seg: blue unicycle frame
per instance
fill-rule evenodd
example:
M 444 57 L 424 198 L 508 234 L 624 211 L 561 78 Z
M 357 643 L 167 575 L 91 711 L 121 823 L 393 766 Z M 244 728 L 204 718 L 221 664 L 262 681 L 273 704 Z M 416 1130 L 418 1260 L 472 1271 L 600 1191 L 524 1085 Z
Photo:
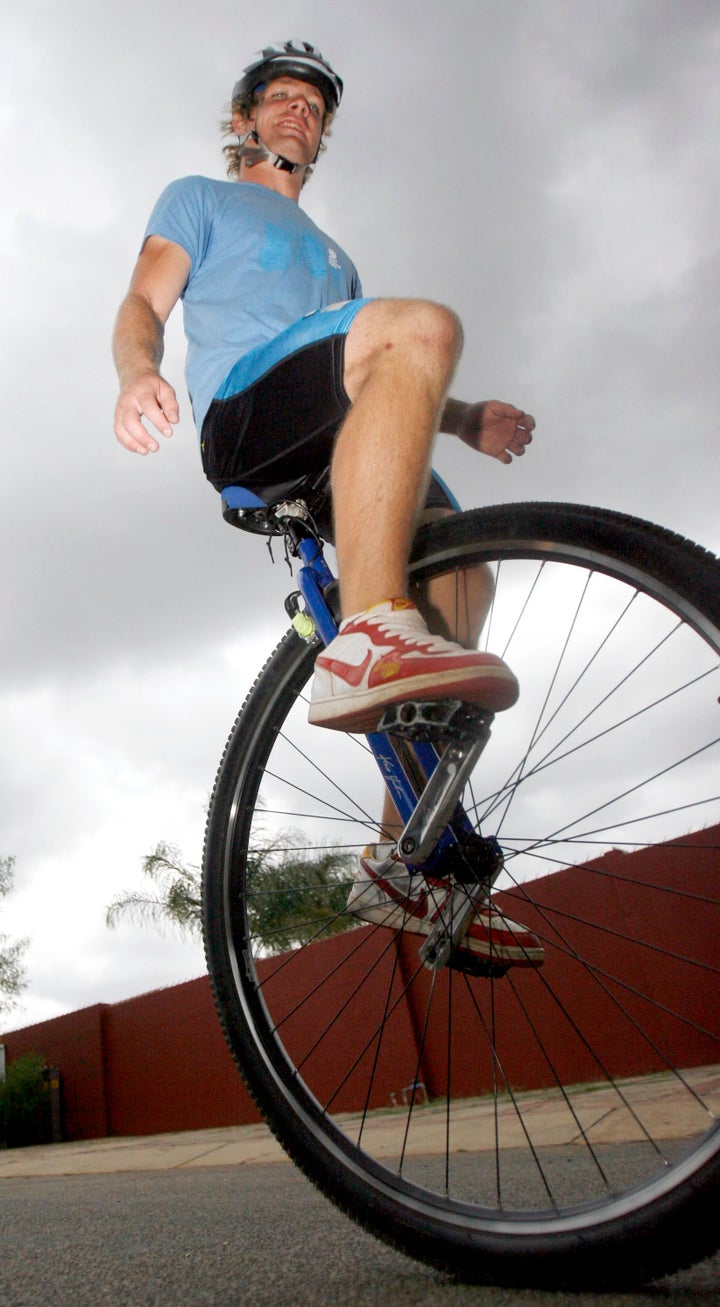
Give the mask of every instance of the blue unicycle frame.
M 272 509 L 256 494 L 244 487 L 231 486 L 222 491 L 223 516 L 235 525 L 251 530 L 252 515 L 256 514 L 268 521 L 273 517 L 278 527 L 272 534 L 284 534 L 291 551 L 299 560 L 296 582 L 305 609 L 301 612 L 288 601 L 286 607 L 299 637 L 312 642 L 319 638 L 326 647 L 338 634 L 338 625 L 326 597 L 337 580 L 325 557 L 322 541 L 313 528 L 303 502 L 290 502 Z M 419 796 L 404 767 L 391 735 L 383 731 L 370 732 L 365 737 L 402 822 L 406 825 L 417 808 Z M 455 808 L 451 823 L 441 831 L 429 860 L 411 864 L 419 869 L 432 865 L 443 852 L 473 834 L 473 826 L 459 803 Z M 429 780 L 438 764 L 440 752 L 433 741 L 415 738 L 411 747 L 424 776 Z M 307 621 L 308 614 L 312 624 L 312 630 Z

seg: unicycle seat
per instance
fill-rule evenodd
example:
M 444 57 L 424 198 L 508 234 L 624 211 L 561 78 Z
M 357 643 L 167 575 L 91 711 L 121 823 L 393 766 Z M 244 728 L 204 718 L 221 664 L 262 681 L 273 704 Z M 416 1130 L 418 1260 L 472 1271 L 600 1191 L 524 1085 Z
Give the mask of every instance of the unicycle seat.
M 283 505 L 299 506 L 299 516 L 309 518 L 316 533 L 324 539 L 332 539 L 328 470 L 320 473 L 291 481 L 261 486 L 255 489 L 239 484 L 231 484 L 220 489 L 223 519 L 231 525 L 252 533 L 273 536 L 284 535 L 285 528 L 276 511 Z
M 225 486 L 221 493 L 222 514 L 225 521 L 232 525 L 255 534 L 270 535 L 279 535 L 281 530 L 274 518 L 271 506 L 258 494 L 245 486 L 237 485 Z

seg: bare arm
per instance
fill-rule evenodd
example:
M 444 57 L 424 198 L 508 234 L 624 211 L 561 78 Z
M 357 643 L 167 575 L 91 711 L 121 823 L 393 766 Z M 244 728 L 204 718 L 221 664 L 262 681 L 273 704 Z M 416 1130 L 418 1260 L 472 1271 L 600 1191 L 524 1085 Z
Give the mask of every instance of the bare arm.
M 113 354 L 121 389 L 115 413 L 115 433 L 118 440 L 128 451 L 145 454 L 159 450 L 159 443 L 148 431 L 141 420 L 143 415 L 159 433 L 168 437 L 172 435 L 173 425 L 180 420 L 176 393 L 160 374 L 164 343 L 164 326 L 186 283 L 191 266 L 188 254 L 175 243 L 153 236 L 145 244 L 136 265 L 128 294 L 120 306 L 113 338 Z
M 499 460 L 505 464 L 511 464 L 513 456 L 522 456 L 532 439 L 535 421 L 532 416 L 510 404 L 494 400 L 472 404 L 450 398 L 446 402 L 440 429 L 444 432 L 456 435 L 471 447 Z

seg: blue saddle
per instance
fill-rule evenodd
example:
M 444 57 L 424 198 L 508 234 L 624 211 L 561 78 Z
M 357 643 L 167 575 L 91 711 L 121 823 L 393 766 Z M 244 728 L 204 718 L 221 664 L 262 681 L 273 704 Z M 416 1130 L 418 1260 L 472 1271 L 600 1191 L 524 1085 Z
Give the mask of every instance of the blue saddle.
M 264 509 L 268 506 L 261 497 L 245 487 L 237 485 L 226 486 L 221 493 L 223 509 L 223 515 L 226 509 L 244 511 L 251 510 Z

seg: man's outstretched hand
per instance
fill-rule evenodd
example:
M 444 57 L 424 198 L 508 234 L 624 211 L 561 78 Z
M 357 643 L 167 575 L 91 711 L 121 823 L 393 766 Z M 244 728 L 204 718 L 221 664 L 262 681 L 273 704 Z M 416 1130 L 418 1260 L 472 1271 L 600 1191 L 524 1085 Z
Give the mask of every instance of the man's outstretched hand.
M 535 418 L 510 404 L 495 400 L 462 405 L 455 424 L 455 434 L 471 447 L 509 465 L 515 457 L 522 456 L 533 439 L 532 434 L 535 427 Z
M 179 421 L 179 407 L 174 389 L 158 373 L 149 373 L 140 377 L 121 394 L 116 407 L 114 428 L 117 439 L 128 451 L 144 455 L 159 450 L 159 443 L 147 429 L 142 420 L 143 416 L 165 438 L 173 435 L 173 425 Z

